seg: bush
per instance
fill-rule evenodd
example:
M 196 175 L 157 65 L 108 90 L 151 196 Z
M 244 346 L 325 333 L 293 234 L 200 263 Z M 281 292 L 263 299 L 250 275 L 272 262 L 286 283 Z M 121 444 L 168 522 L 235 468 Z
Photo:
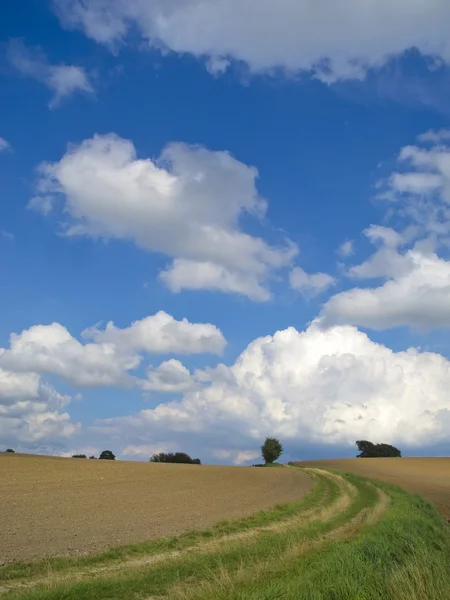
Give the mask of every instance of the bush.
M 356 441 L 357 447 L 360 453 L 356 456 L 359 458 L 384 457 L 401 457 L 401 451 L 397 448 L 388 444 L 373 444 L 372 442 L 365 440 Z
M 88 458 L 90 459 L 96 459 L 96 456 L 93 455 Z
M 15 453 L 15 451 L 13 449 L 9 448 L 4 452 L 9 453 Z
M 108 450 L 105 450 L 100 454 L 99 459 L 108 460 L 115 460 L 115 456 L 112 451 Z
M 85 459 L 88 457 L 84 454 L 75 454 L 77 455 L 73 455 L 72 458 L 80 458 Z
M 197 458 L 193 459 L 187 454 L 182 452 L 170 453 L 165 453 L 161 452 L 153 455 L 150 459 L 150 462 L 159 463 L 166 463 L 189 464 L 196 464 L 201 465 L 201 461 Z
M 266 464 L 270 464 L 277 460 L 281 455 L 283 451 L 283 447 L 279 440 L 275 438 L 268 437 L 265 441 L 261 448 L 262 456 Z

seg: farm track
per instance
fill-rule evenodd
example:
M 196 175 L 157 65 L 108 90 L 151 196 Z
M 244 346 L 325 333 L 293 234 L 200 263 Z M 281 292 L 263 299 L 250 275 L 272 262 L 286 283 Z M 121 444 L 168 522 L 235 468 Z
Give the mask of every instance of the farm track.
M 156 569 L 163 569 L 171 563 L 195 556 L 213 556 L 231 552 L 237 547 L 247 547 L 250 555 L 254 544 L 264 536 L 273 539 L 275 546 L 278 536 L 292 535 L 292 539 L 287 546 L 276 558 L 276 562 L 280 564 L 305 554 L 319 550 L 334 541 L 344 540 L 355 536 L 362 529 L 375 523 L 382 515 L 389 505 L 389 496 L 379 488 L 369 483 L 359 484 L 359 488 L 346 478 L 340 475 L 317 469 L 307 469 L 316 480 L 324 478 L 328 486 L 324 495 L 318 505 L 301 511 L 293 517 L 240 531 L 216 536 L 212 539 L 201 539 L 181 549 L 161 552 L 88 567 L 72 568 L 62 571 L 50 572 L 45 576 L 37 576 L 26 581 L 3 582 L 0 592 L 7 597 L 14 593 L 38 588 L 42 590 L 51 590 L 60 586 L 70 586 L 81 582 L 114 577 L 130 576 Z M 216 577 L 229 580 L 230 585 L 255 578 L 267 567 L 267 559 L 252 561 L 252 569 L 242 568 L 228 570 L 218 569 L 213 582 L 203 581 L 201 590 L 206 591 L 208 585 L 215 585 Z M 179 582 L 167 590 L 168 596 L 158 596 L 158 598 L 194 598 L 196 593 L 196 584 Z M 361 485 L 373 490 L 377 499 L 368 506 L 364 505 L 355 511 L 359 498 Z M 314 533 L 303 538 L 301 534 L 310 530 Z M 273 569 L 275 557 L 271 556 L 270 561 Z M 350 517 L 341 522 L 339 516 Z M 310 529 L 318 526 L 317 533 Z M 148 600 L 153 600 L 153 596 L 148 596 Z
M 359 459 L 337 459 L 310 461 L 303 461 L 296 464 L 301 467 L 322 468 L 342 471 L 380 480 L 392 485 L 396 485 L 411 493 L 420 494 L 436 506 L 446 520 L 450 523 L 450 457 L 435 457 L 433 458 L 381 458 Z

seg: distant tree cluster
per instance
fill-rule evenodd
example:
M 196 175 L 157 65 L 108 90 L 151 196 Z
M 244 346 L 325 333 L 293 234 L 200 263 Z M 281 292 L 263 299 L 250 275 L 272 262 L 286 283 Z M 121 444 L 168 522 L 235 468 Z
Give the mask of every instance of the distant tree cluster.
M 189 464 L 196 464 L 200 465 L 201 463 L 200 459 L 197 458 L 193 459 L 187 454 L 183 452 L 169 453 L 160 452 L 162 453 L 153 454 L 151 458 L 150 457 L 150 462 L 157 463 L 166 463 Z
M 71 457 L 73 458 L 78 458 L 85 459 L 88 457 L 84 454 L 76 454 Z
M 374 444 L 369 441 L 364 440 L 355 442 L 360 453 L 356 456 L 359 458 L 391 457 L 401 457 L 401 451 L 397 448 L 391 445 L 382 443 L 383 444 Z
M 9 448 L 7 450 L 6 448 L 6 453 L 15 453 L 15 451 L 13 449 Z

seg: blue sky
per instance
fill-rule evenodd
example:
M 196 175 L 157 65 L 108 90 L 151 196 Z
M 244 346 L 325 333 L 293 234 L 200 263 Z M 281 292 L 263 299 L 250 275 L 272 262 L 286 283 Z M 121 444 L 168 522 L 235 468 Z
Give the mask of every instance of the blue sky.
M 432 8 L 402 0 L 370 7 L 371 14 L 355 12 L 347 1 L 334 18 L 307 0 L 277 2 L 246 0 L 232 10 L 225 0 L 183 2 L 27 0 L 25 10 L 8 0 L 2 5 L 0 79 L 0 248 L 2 279 L 0 334 L 0 444 L 24 450 L 62 454 L 111 448 L 122 458 L 144 460 L 155 450 L 185 450 L 209 462 L 246 464 L 255 460 L 262 438 L 273 433 L 283 439 L 290 458 L 353 455 L 355 438 L 394 443 L 410 454 L 449 454 L 450 326 L 450 142 L 448 105 L 449 11 L 445 4 Z M 253 28 L 245 24 L 248 9 L 254 17 Z

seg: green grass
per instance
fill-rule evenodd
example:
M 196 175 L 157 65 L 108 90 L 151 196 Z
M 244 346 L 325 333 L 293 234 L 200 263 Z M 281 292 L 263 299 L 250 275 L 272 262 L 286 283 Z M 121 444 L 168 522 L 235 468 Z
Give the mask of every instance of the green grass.
M 128 547 L 98 556 L 53 563 L 54 571 L 68 579 L 37 587 L 9 592 L 4 597 L 10 600 L 164 600 L 173 599 L 196 600 L 445 600 L 450 597 L 450 529 L 435 509 L 419 496 L 411 495 L 397 488 L 376 482 L 376 486 L 355 475 L 345 474 L 345 478 L 356 490 L 352 503 L 336 513 L 332 508 L 338 506 L 340 490 L 336 483 L 319 474 L 315 476 L 315 486 L 302 502 L 291 505 L 283 505 L 250 518 L 222 524 L 208 530 L 145 545 L 136 545 L 135 555 Z M 152 555 L 173 549 L 182 550 L 192 549 L 166 561 L 97 573 L 94 568 L 99 565 L 114 564 L 133 557 Z M 324 511 L 329 510 L 326 518 L 295 523 L 287 523 L 277 531 L 261 531 L 252 535 L 255 528 L 286 520 L 321 503 Z M 391 502 L 378 521 L 368 525 L 358 516 L 370 514 L 380 501 L 377 487 L 389 495 Z M 3 579 L 43 574 L 42 563 L 39 568 L 23 565 L 15 570 L 10 566 L 3 571 Z M 70 578 L 75 570 L 94 569 L 88 579 L 77 582 Z M 237 532 L 248 532 L 240 539 L 223 543 L 222 537 Z M 202 545 L 205 539 L 215 545 L 207 551 Z

